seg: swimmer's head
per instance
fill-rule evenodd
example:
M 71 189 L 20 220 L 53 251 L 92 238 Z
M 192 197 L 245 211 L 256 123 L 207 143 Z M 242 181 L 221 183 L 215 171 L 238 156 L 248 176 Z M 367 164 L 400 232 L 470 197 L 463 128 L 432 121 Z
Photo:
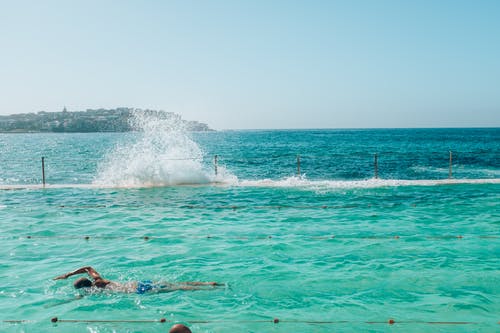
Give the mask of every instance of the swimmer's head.
M 88 279 L 84 277 L 77 279 L 74 283 L 74 287 L 77 289 L 83 288 L 87 288 L 92 286 L 92 282 Z
M 191 333 L 192 331 L 186 326 L 182 324 L 176 324 L 170 328 L 169 333 Z

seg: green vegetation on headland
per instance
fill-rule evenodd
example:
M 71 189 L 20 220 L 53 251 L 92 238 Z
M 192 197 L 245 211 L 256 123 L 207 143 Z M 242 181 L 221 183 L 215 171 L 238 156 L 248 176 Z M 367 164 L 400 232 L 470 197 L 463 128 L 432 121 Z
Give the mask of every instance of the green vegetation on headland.
M 65 107 L 62 112 L 48 112 L 42 111 L 35 113 L 16 114 L 5 116 L 0 116 L 0 132 L 8 133 L 25 132 L 126 132 L 135 130 L 129 121 L 135 111 L 148 112 L 180 119 L 180 116 L 171 112 L 148 110 L 141 110 L 129 108 L 103 109 L 88 109 L 85 111 L 67 111 Z M 192 131 L 213 131 L 206 124 L 195 121 L 180 120 L 187 130 Z

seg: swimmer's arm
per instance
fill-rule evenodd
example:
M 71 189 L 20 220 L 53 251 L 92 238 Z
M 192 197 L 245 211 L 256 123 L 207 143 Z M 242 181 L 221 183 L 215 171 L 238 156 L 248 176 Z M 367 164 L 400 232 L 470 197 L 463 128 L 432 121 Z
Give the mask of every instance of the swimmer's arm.
M 87 267 L 83 267 L 71 272 L 55 277 L 54 280 L 65 279 L 69 277 L 74 275 L 86 273 L 91 277 L 94 279 L 102 279 L 99 273 L 94 269 L 90 266 L 85 266 Z

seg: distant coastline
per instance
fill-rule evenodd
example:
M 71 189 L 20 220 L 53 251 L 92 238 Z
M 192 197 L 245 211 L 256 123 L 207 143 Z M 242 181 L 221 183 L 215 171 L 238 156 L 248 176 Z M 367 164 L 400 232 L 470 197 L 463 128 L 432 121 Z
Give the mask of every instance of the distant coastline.
M 125 132 L 134 131 L 129 121 L 133 112 L 137 109 L 123 107 L 114 109 L 88 109 L 84 111 L 69 111 L 65 108 L 60 112 L 50 112 L 42 111 L 35 113 L 14 114 L 5 116 L 0 116 L 0 133 L 26 133 L 49 132 L 71 133 L 86 132 Z M 188 131 L 213 131 L 208 125 L 197 121 L 193 121 L 181 120 Z M 148 110 L 140 110 L 145 111 L 157 112 L 180 117 L 176 114 L 171 112 Z

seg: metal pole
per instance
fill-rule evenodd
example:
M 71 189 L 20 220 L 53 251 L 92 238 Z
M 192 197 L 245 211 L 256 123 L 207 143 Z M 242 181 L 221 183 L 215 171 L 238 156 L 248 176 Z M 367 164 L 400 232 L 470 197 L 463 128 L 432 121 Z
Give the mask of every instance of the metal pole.
M 379 154 L 375 153 L 374 158 L 374 175 L 375 179 L 378 179 L 378 155 Z
M 215 155 L 214 158 L 214 166 L 215 176 L 219 175 L 218 174 L 218 155 Z
M 46 184 L 45 177 L 45 166 L 44 159 L 46 158 L 42 157 L 42 182 L 44 188 L 45 186 L 45 182 Z
M 300 155 L 297 155 L 297 176 L 301 177 L 300 176 Z
M 452 151 L 449 151 L 449 174 L 448 178 L 451 179 L 452 177 Z

